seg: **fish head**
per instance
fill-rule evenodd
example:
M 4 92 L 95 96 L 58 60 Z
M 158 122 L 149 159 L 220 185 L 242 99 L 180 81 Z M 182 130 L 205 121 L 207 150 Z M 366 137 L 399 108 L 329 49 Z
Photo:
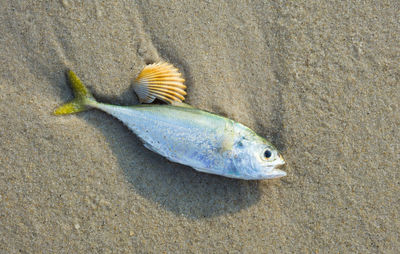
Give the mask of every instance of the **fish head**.
M 238 131 L 239 135 L 236 136 L 233 148 L 233 156 L 232 160 L 235 168 L 236 173 L 240 178 L 250 180 L 271 179 L 286 176 L 286 172 L 280 169 L 285 163 L 284 159 L 277 149 L 269 142 L 244 126 L 239 126 L 242 130 Z

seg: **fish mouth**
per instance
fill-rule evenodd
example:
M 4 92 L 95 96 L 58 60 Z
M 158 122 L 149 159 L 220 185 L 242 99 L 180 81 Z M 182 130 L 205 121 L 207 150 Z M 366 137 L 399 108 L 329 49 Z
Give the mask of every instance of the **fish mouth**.
M 268 174 L 272 177 L 270 178 L 277 178 L 282 177 L 287 175 L 287 173 L 281 169 L 285 164 L 285 162 L 281 155 L 279 157 L 279 161 L 277 162 L 273 168 L 273 170 Z
M 279 158 L 276 162 L 273 169 L 274 170 L 284 167 L 282 166 L 285 165 L 285 162 L 282 156 L 280 155 L 279 154 Z
M 287 173 L 285 171 L 278 169 L 274 167 L 273 169 L 269 171 L 264 173 L 261 179 L 271 179 L 283 177 L 287 175 Z
M 269 173 L 269 174 L 271 177 L 272 178 L 277 178 L 286 176 L 288 174 L 285 171 L 277 169 L 274 169 L 274 170 Z

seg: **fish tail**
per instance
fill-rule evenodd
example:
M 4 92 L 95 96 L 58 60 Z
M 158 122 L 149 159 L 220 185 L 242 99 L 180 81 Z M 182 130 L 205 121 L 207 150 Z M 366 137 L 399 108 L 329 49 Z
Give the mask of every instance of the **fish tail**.
M 67 73 L 68 80 L 73 91 L 74 99 L 66 103 L 55 109 L 53 113 L 56 115 L 60 115 L 71 114 L 80 112 L 85 111 L 89 109 L 97 104 L 96 100 L 87 88 L 80 80 L 73 71 L 69 70 Z

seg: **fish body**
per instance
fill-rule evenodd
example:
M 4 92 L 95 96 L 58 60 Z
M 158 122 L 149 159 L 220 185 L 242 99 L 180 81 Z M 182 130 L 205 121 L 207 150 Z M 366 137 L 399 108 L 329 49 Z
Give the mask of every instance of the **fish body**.
M 248 128 L 241 124 L 227 118 L 194 108 L 185 106 L 161 105 L 143 105 L 126 107 L 97 103 L 93 103 L 92 106 L 109 114 L 120 120 L 142 140 L 146 148 L 163 156 L 171 161 L 190 166 L 199 171 L 220 175 L 233 178 L 254 179 L 261 179 L 266 176 L 260 171 L 248 170 L 252 168 L 242 166 L 238 155 L 243 148 L 243 143 L 246 139 L 255 142 L 259 142 L 262 147 L 264 143 L 266 149 L 268 145 L 265 140 L 258 136 Z M 274 177 L 283 176 L 284 172 L 276 169 L 273 174 L 270 171 L 269 175 Z M 239 142 L 242 142 L 242 147 L 239 147 Z M 272 145 L 269 145 L 273 150 Z
M 65 114 L 83 111 L 89 108 L 95 108 L 103 111 L 113 116 L 121 121 L 142 140 L 146 148 L 163 156 L 171 161 L 189 166 L 199 171 L 234 178 L 249 180 L 267 179 L 285 176 L 287 173 L 277 168 L 286 163 L 273 145 L 247 127 L 230 119 L 180 103 L 174 103 L 170 105 L 150 105 L 118 106 L 97 102 L 83 84 L 78 79 L 73 72 L 68 72 L 69 77 L 75 96 L 74 100 L 58 108 L 54 113 L 59 114 Z

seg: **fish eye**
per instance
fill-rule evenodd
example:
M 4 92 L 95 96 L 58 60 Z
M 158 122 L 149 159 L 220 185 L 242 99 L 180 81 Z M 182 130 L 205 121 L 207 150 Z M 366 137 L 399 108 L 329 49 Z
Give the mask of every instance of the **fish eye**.
M 264 156 L 267 160 L 268 159 L 270 158 L 272 154 L 270 150 L 268 150 L 268 149 L 264 151 Z

